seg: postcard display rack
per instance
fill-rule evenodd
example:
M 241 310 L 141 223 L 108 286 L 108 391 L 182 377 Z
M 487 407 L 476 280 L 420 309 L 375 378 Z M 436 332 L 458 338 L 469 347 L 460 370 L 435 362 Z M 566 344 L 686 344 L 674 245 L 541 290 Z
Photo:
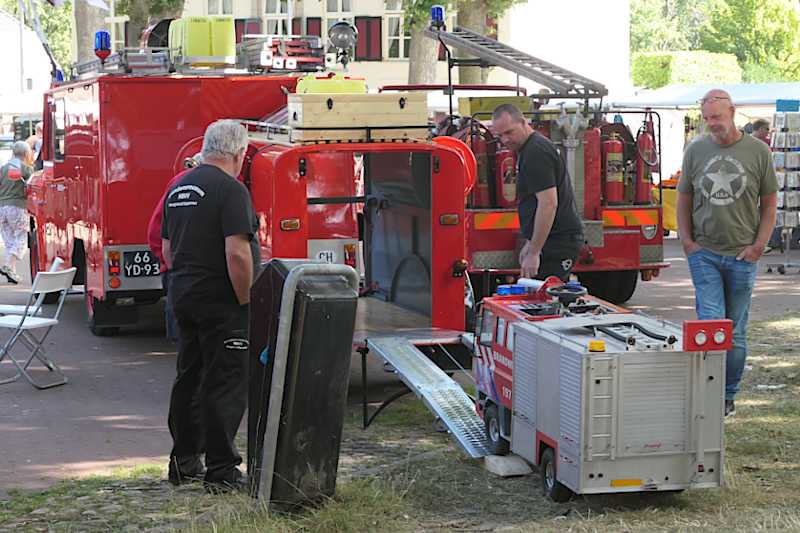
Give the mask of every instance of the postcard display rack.
M 785 100 L 776 102 L 776 112 L 773 118 L 772 153 L 778 184 L 776 227 L 780 229 L 783 249 L 783 262 L 767 264 L 767 273 L 775 269 L 781 274 L 785 274 L 788 268 L 800 268 L 800 263 L 791 263 L 789 258 L 793 235 L 800 224 L 800 100 Z

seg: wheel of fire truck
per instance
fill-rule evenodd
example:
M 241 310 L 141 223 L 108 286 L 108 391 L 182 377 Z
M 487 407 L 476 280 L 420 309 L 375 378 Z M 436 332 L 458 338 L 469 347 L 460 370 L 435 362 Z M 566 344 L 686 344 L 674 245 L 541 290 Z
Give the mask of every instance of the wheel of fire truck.
M 621 304 L 629 300 L 633 295 L 635 291 L 639 274 L 638 270 L 625 270 L 623 271 L 583 272 L 577 273 L 580 283 L 588 289 L 589 294 L 615 304 Z
M 547 447 L 542 454 L 539 467 L 544 494 L 552 500 L 559 503 L 568 501 L 573 495 L 572 491 L 562 484 L 557 481 L 557 465 L 553 448 Z
M 87 309 L 90 313 L 88 324 L 89 328 L 93 335 L 101 337 L 106 336 L 113 336 L 119 333 L 120 328 L 117 326 L 102 326 L 97 323 L 103 323 L 103 313 L 106 312 L 104 308 L 104 303 L 90 296 L 87 291 L 86 295 Z
M 500 421 L 498 409 L 496 405 L 491 403 L 487 403 L 484 413 L 484 421 L 488 447 L 489 451 L 494 455 L 507 455 L 510 449 L 509 442 L 501 436 Z

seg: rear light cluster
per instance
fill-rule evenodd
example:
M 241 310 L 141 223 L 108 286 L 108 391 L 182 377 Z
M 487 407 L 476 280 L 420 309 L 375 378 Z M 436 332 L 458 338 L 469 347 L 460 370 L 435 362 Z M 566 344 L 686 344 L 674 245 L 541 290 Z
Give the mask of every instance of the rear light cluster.
M 121 283 L 120 274 L 121 276 L 121 252 L 109 250 L 106 254 L 109 274 L 108 285 L 110 289 L 116 289 L 120 287 Z
M 344 263 L 349 266 L 357 270 L 357 265 L 358 245 L 353 243 L 349 244 L 344 244 Z
M 705 320 L 685 321 L 683 325 L 683 347 L 684 351 L 703 351 L 728 350 L 732 348 L 732 320 L 722 319 L 724 320 Z

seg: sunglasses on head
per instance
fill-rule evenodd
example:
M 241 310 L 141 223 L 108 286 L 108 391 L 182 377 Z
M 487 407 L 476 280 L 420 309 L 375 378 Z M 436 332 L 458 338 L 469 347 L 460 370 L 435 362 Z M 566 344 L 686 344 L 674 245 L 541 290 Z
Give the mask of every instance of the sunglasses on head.
M 722 100 L 730 100 L 730 98 L 729 97 L 721 96 L 709 96 L 711 97 L 706 97 L 699 100 L 698 103 L 702 104 L 719 101 Z

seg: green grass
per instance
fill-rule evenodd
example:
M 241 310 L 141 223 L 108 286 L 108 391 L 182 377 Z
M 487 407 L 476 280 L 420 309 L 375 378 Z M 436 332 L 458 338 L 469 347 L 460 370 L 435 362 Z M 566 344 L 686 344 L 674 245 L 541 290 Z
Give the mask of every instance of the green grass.
M 271 515 L 261 505 L 244 496 L 208 496 L 197 485 L 174 490 L 165 483 L 163 467 L 148 467 L 118 472 L 111 476 L 68 481 L 38 493 L 13 492 L 7 501 L 0 502 L 0 532 L 7 523 L 25 531 L 124 531 L 126 527 L 174 529 L 196 532 L 333 532 L 490 531 L 503 527 L 503 531 L 656 532 L 800 531 L 800 359 L 796 350 L 800 342 L 800 315 L 751 324 L 750 340 L 752 352 L 737 403 L 737 415 L 726 422 L 726 486 L 721 489 L 688 491 L 680 494 L 631 494 L 577 498 L 560 505 L 542 498 L 538 475 L 503 480 L 485 471 L 480 462 L 469 459 L 458 450 L 447 435 L 435 432 L 432 416 L 412 394 L 388 407 L 367 431 L 361 430 L 361 410 L 353 406 L 345 420 L 336 496 L 293 515 Z M 119 506 L 103 514 L 103 521 L 83 511 Z M 54 509 L 51 514 L 40 514 L 44 507 Z M 785 385 L 769 390 L 763 385 Z

